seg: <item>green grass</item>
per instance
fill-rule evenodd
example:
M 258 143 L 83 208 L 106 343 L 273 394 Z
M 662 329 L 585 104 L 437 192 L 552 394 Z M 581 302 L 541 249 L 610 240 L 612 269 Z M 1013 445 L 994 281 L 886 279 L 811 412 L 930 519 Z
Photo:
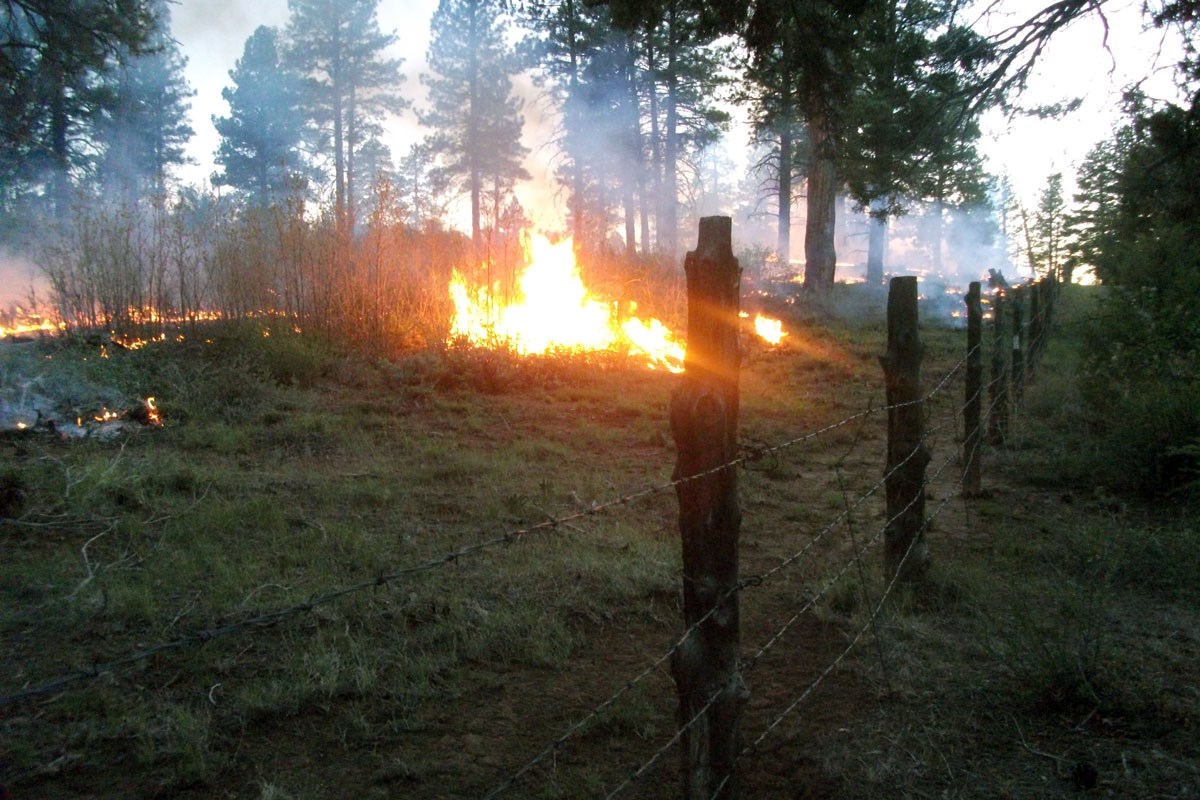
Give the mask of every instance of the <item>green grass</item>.
M 669 648 L 681 630 L 677 506 L 671 490 L 593 515 L 589 508 L 669 480 L 675 457 L 666 420 L 673 379 L 611 358 L 520 357 L 453 347 L 388 364 L 355 359 L 316 342 L 235 331 L 212 340 L 150 347 L 99 360 L 81 344 L 51 351 L 65 385 L 159 398 L 166 426 L 106 443 L 25 436 L 0 439 L 9 501 L 0 524 L 0 636 L 6 644 L 0 693 L 311 598 L 553 519 L 564 521 L 515 541 L 341 598 L 279 623 L 145 659 L 15 710 L 0 721 L 0 777 L 32 796 L 79 797 L 78 775 L 123 776 L 131 796 L 479 796 Z M 1049 796 L 1062 787 L 1056 763 L 1021 746 L 1102 762 L 1114 796 L 1147 796 L 1195 777 L 1173 763 L 1194 760 L 1197 604 L 1200 588 L 1194 520 L 1086 482 L 1082 448 L 1090 441 L 1069 380 L 1077 363 L 1070 347 L 1055 345 L 1026 398 L 1009 443 L 984 453 L 985 497 L 957 500 L 953 463 L 930 495 L 951 500 L 928 535 L 934 566 L 925 583 L 897 591 L 869 634 L 746 771 L 754 797 L 793 796 L 796 785 L 830 796 Z M 772 445 L 881 403 L 882 326 L 841 320 L 828 310 L 797 315 L 783 349 L 750 351 L 743 369 L 741 429 L 747 441 Z M 740 474 L 744 576 L 779 565 L 880 477 L 886 420 L 879 413 L 754 463 Z M 664 663 L 512 795 L 578 797 L 604 793 L 660 745 L 674 727 L 672 680 Z M 885 592 L 875 549 L 753 671 L 745 731 L 754 736 L 851 640 Z M 876 496 L 787 571 L 743 593 L 743 653 L 751 653 L 832 577 L 852 549 L 877 533 L 884 506 Z M 927 382 L 962 360 L 960 332 L 924 330 Z M 676 754 L 640 789 L 648 798 L 673 796 Z M 930 421 L 944 422 L 963 398 L 957 383 L 930 403 Z M 934 438 L 935 463 L 955 454 L 961 431 L 950 424 Z M 9 362 L 4 380 L 32 367 Z

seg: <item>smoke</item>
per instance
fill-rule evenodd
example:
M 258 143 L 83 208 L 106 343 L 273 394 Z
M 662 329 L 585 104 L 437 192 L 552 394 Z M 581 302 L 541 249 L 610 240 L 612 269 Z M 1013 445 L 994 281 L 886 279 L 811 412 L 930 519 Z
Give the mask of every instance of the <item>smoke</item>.
M 0 311 L 11 313 L 15 308 L 34 309 L 45 306 L 50 294 L 49 286 L 39 269 L 27 259 L 0 249 Z
M 530 176 L 530 180 L 518 185 L 515 191 L 525 211 L 536 229 L 549 232 L 562 230 L 566 224 L 564 205 L 561 200 L 561 188 L 555 179 L 553 162 L 556 154 L 552 144 L 562 124 L 561 115 L 554 103 L 536 86 L 532 73 L 524 72 L 514 76 L 513 94 L 524 101 L 523 112 L 525 120 L 522 135 L 522 143 L 529 151 L 523 165 Z

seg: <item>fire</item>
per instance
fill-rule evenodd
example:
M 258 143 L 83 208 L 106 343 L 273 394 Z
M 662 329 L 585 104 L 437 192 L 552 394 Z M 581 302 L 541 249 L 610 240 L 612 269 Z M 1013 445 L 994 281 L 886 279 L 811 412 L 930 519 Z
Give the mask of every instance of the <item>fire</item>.
M 462 274 L 455 270 L 449 289 L 455 307 L 451 338 L 463 337 L 478 345 L 506 344 L 522 354 L 544 353 L 558 349 L 580 352 L 626 349 L 644 356 L 652 367 L 661 367 L 673 372 L 683 371 L 684 347 L 667 326 L 657 319 L 645 320 L 632 316 L 621 320 L 617 303 L 594 298 L 583 283 L 574 256 L 572 241 L 568 237 L 554 244 L 540 234 L 527 243 L 528 264 L 518 281 L 518 300 L 505 304 L 486 286 L 472 288 Z
M 147 424 L 155 426 L 161 426 L 163 422 L 161 415 L 157 407 L 155 397 L 151 396 L 145 398 L 144 402 L 145 414 Z
M 754 322 L 757 335 L 772 345 L 778 345 L 787 334 L 783 331 L 781 320 L 766 317 L 761 314 L 757 314 Z
M 17 308 L 7 313 L 0 313 L 0 338 L 26 336 L 32 334 L 42 334 L 57 333 L 65 328 L 65 324 L 53 320 L 47 316 Z
M 787 334 L 782 328 L 782 320 L 766 317 L 760 313 L 757 313 L 754 320 L 754 329 L 757 336 L 771 345 L 778 345 Z M 742 311 L 738 313 L 741 319 L 749 319 L 749 312 Z

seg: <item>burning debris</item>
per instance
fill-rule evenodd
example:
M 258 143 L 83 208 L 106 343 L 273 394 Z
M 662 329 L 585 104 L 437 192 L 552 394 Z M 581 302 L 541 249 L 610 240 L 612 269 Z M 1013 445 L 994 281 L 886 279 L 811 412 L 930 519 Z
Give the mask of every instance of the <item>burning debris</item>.
M 114 411 L 105 406 L 87 416 L 77 414 L 72 422 L 65 414 L 57 411 L 54 402 L 43 396 L 32 394 L 22 398 L 23 403 L 17 404 L 0 397 L 0 433 L 43 432 L 66 440 L 83 439 L 111 440 L 122 434 L 150 427 L 161 427 L 163 422 L 154 397 L 148 397 L 130 406 Z
M 132 400 L 113 388 L 95 385 L 84 378 L 42 366 L 54 358 L 36 344 L 14 344 L 7 348 L 0 366 L 0 435 L 47 434 L 69 440 L 90 438 L 108 440 L 126 433 L 162 425 L 162 418 L 154 397 Z

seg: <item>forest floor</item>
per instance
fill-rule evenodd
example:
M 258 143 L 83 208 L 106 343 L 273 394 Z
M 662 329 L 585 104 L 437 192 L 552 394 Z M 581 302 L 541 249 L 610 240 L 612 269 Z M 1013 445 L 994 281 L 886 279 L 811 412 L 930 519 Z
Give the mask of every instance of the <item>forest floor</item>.
M 529 358 L 457 349 L 391 362 L 338 355 L 307 341 L 241 333 L 106 353 L 87 343 L 0 344 L 3 398 L 33 385 L 84 412 L 94 386 L 130 400 L 154 394 L 164 426 L 69 441 L 40 429 L 0 433 L 0 703 L 0 777 L 13 798 L 674 798 L 680 796 L 669 650 L 683 631 L 673 445 L 666 414 L 675 377 L 618 358 Z M 879 318 L 854 323 L 809 314 L 787 319 L 788 338 L 775 349 L 748 340 L 742 374 L 741 575 L 763 577 L 740 592 L 741 634 L 750 698 L 742 719 L 741 796 L 757 798 L 1200 798 L 1200 557 L 1193 509 L 1129 499 L 1066 475 L 1084 418 L 1072 386 L 1077 360 L 1069 314 L 1063 317 L 1001 445 L 983 448 L 983 493 L 961 497 L 962 331 L 923 329 L 929 446 L 929 575 L 911 587 L 882 580 L 883 468 L 886 440 Z M 67 680 L 31 697 L 23 694 L 61 676 Z

